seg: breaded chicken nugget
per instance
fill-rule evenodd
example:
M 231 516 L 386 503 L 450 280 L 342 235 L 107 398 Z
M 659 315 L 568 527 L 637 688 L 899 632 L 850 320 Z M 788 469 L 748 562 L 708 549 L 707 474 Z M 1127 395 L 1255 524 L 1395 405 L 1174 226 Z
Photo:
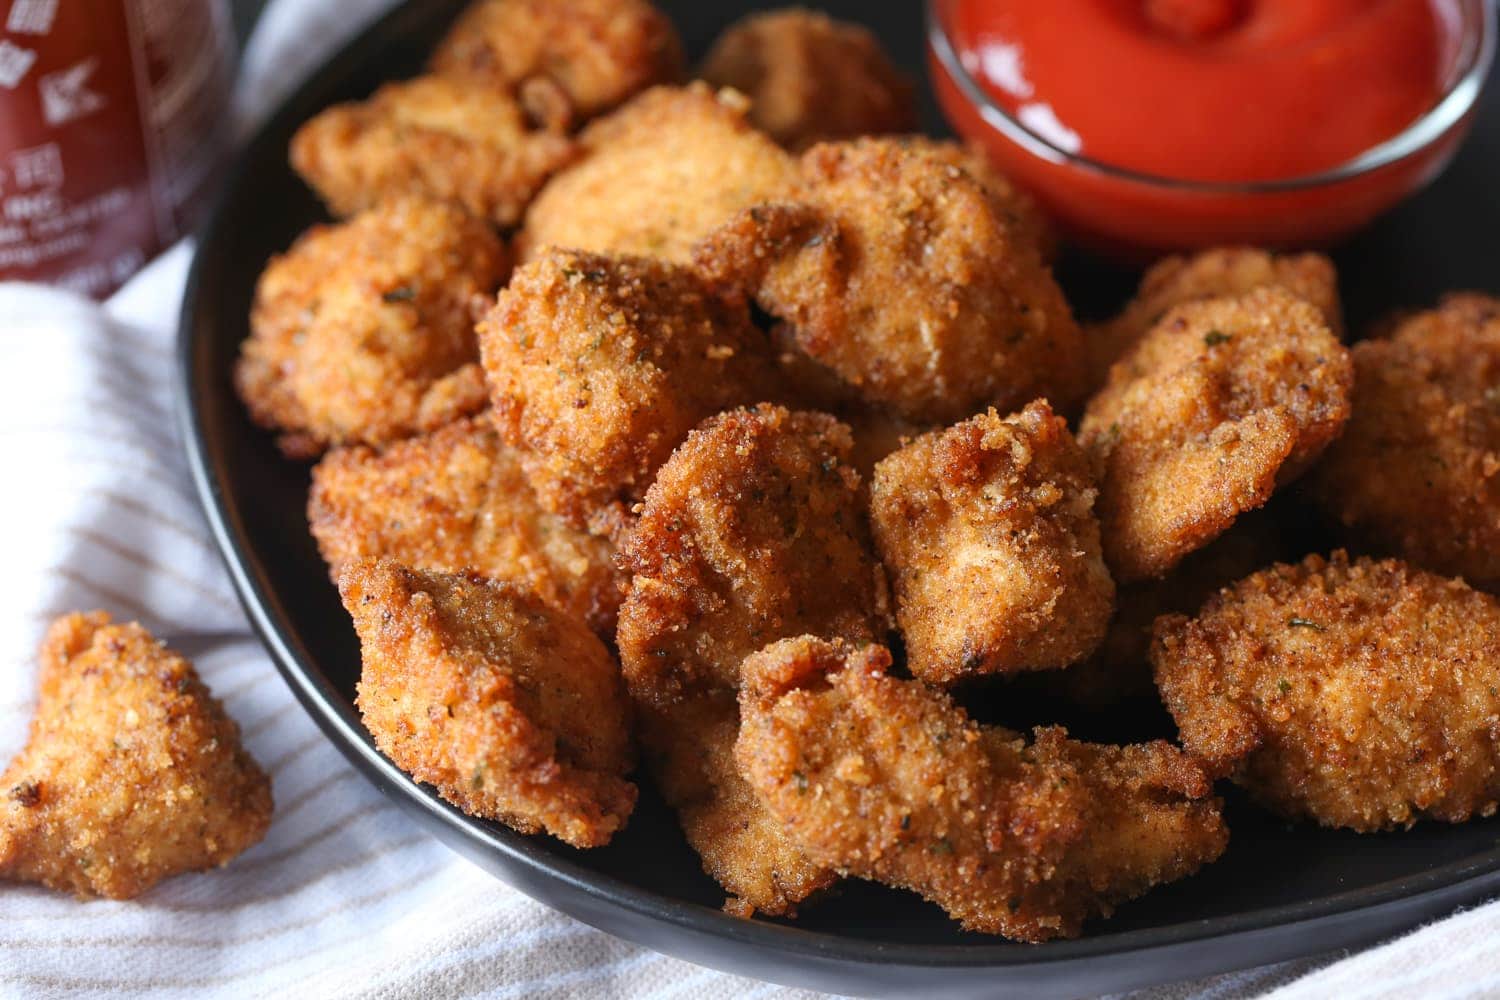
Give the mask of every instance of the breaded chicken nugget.
M 741 660 L 775 639 L 803 633 L 868 641 L 880 637 L 888 625 L 884 575 L 874 558 L 860 499 L 858 474 L 846 464 L 853 446 L 848 428 L 823 413 L 794 413 L 773 405 L 715 415 L 693 431 L 660 469 L 622 556 L 633 573 L 630 591 L 620 613 L 618 644 L 632 691 L 655 701 L 673 701 L 689 690 L 737 688 Z
M 907 148 L 960 168 L 981 184 L 989 196 L 996 215 L 1007 224 L 1015 235 L 1037 248 L 1044 262 L 1052 263 L 1059 254 L 1060 238 L 1052 221 L 1029 193 L 1017 186 L 992 163 L 983 149 L 976 144 L 936 139 L 920 135 L 909 135 L 901 138 Z
M 1208 777 L 1198 764 L 1165 742 L 1123 747 L 1071 742 L 1060 729 L 1038 729 L 1031 744 L 1017 733 L 977 725 L 944 694 L 919 682 L 889 677 L 890 654 L 880 646 L 855 647 L 804 637 L 778 642 L 745 661 L 741 703 L 742 725 L 735 752 L 740 770 L 762 803 L 809 856 L 846 874 L 909 889 L 938 904 L 967 929 L 1029 941 L 1077 935 L 1085 918 L 1109 914 L 1114 904 L 1191 873 L 1220 855 L 1228 839 Z
M 239 729 L 184 658 L 167 649 L 138 624 L 113 624 L 105 612 L 64 615 L 51 625 L 41 645 L 38 702 L 26 746 L 0 777 L 0 878 L 38 883 L 77 895 L 129 899 L 176 874 L 222 866 L 261 840 L 272 821 L 271 781 L 241 745 Z
M 1328 560 L 1312 555 L 1298 565 L 1278 565 L 1253 575 L 1209 600 L 1195 618 L 1168 615 L 1156 623 L 1152 652 L 1156 680 L 1188 751 L 1233 777 L 1266 806 L 1287 817 L 1309 817 L 1323 825 L 1369 831 L 1408 825 L 1423 817 L 1453 822 L 1494 814 L 1500 795 L 1500 723 L 1500 602 L 1488 595 L 1396 561 L 1353 560 L 1338 551 Z
M 607 505 L 641 499 L 660 465 L 698 422 L 723 409 L 767 398 L 776 380 L 765 339 L 753 325 L 744 304 L 719 297 L 692 271 L 663 261 L 554 250 L 518 270 L 478 330 L 498 428 L 511 445 L 525 449 L 523 464 L 544 505 L 580 526 Z
M 670 20 L 646 0 L 478 0 L 465 9 L 431 57 L 433 72 L 466 78 L 517 97 L 534 123 L 562 132 L 614 106 L 650 85 L 675 81 L 682 74 L 682 45 Z
M 433 433 L 397 443 L 380 452 L 361 445 L 330 451 L 313 470 L 308 506 L 309 525 L 335 582 L 346 564 L 359 558 L 388 556 L 413 569 L 445 572 L 474 571 L 491 579 L 516 582 L 551 604 L 585 621 L 602 636 L 612 641 L 617 612 L 629 579 L 613 565 L 614 548 L 608 541 L 578 530 L 543 509 L 526 480 L 519 453 L 500 442 L 486 413 L 452 423 Z
M 1320 505 L 1369 541 L 1437 572 L 1463 577 L 1476 586 L 1500 590 L 1500 299 L 1478 294 L 1450 295 L 1437 309 L 1403 320 L 1386 339 L 1364 341 L 1353 348 L 1356 375 L 1353 412 L 1346 434 L 1333 445 L 1309 481 Z
M 550 606 L 528 590 L 474 575 L 417 572 L 388 559 L 349 562 L 338 584 L 360 637 L 363 665 L 356 704 L 380 751 L 416 779 L 434 785 L 441 796 L 471 815 L 497 820 L 523 833 L 547 832 L 576 847 L 603 846 L 625 824 L 636 802 L 637 788 L 623 777 L 633 768 L 629 707 L 618 668 L 605 646 L 577 619 Z
M 1092 511 L 1097 491 L 1088 457 L 1046 401 L 1038 401 L 1004 420 L 993 409 L 947 429 L 926 434 L 878 463 L 871 485 L 871 519 L 875 541 L 891 580 L 910 671 L 921 680 L 945 685 L 970 676 L 1058 668 L 1085 658 L 1100 644 L 1114 609 L 1114 586 L 1101 554 L 1098 520 Z
M 795 160 L 745 121 L 746 100 L 734 91 L 715 93 L 701 82 L 685 87 L 657 87 L 642 94 L 615 112 L 592 123 L 579 137 L 587 152 L 584 159 L 554 177 L 531 206 L 515 243 L 520 260 L 533 260 L 551 247 L 658 257 L 684 264 L 691 262 L 693 244 L 744 207 L 781 198 L 796 182 Z
M 438 76 L 428 76 L 385 85 L 366 101 L 332 106 L 305 123 L 291 140 L 290 155 L 293 167 L 338 216 L 350 215 L 397 196 L 416 195 L 456 202 L 472 213 L 507 228 L 519 222 L 526 207 L 548 176 L 576 158 L 580 151 L 572 139 L 530 128 L 519 103 L 503 94 L 459 80 Z
M 1315 307 L 1278 289 L 1260 289 L 1243 297 L 1209 300 L 1175 308 L 1111 370 L 1108 384 L 1089 402 L 1078 437 L 1101 471 L 1099 511 L 1106 560 L 1118 583 L 1163 576 L 1186 555 L 1222 534 L 1241 513 L 1263 506 L 1275 489 L 1299 475 L 1341 431 L 1348 417 L 1353 376 L 1349 353 L 1333 336 Z
M 803 183 L 791 204 L 751 207 L 711 235 L 694 252 L 700 268 L 715 282 L 753 292 L 760 306 L 794 330 L 800 346 L 875 403 L 892 406 L 910 419 L 945 422 L 966 418 L 989 404 L 1006 409 L 1045 395 L 1061 406 L 1078 399 L 1083 345 L 1068 305 L 1034 247 L 997 216 L 991 196 L 964 170 L 910 148 L 897 138 L 815 146 L 801 160 Z
M 737 912 L 787 913 L 809 894 L 831 883 L 832 873 L 807 861 L 760 810 L 732 764 L 732 747 L 739 723 L 735 698 L 741 660 L 774 639 L 805 632 L 864 641 L 881 636 L 889 626 L 884 580 L 870 550 L 855 473 L 846 465 L 851 446 L 848 430 L 829 416 L 764 406 L 714 416 L 691 434 L 658 473 L 624 553 L 634 579 L 621 615 L 618 639 L 625 676 L 640 716 L 640 738 L 658 782 L 708 872 L 738 899 L 730 903 Z
M 313 458 L 331 444 L 362 442 L 382 445 L 482 409 L 486 396 L 473 327 L 476 305 L 504 279 L 507 262 L 503 246 L 482 222 L 446 204 L 402 198 L 338 225 L 312 227 L 285 254 L 271 260 L 260 278 L 250 321 L 251 336 L 244 342 L 235 372 L 236 388 L 257 424 L 280 431 L 279 444 L 288 457 Z
M 1174 307 L 1211 298 L 1243 295 L 1260 288 L 1279 288 L 1317 307 L 1334 336 L 1343 337 L 1343 323 L 1336 271 L 1331 260 L 1319 253 L 1279 254 L 1253 248 L 1231 247 L 1206 250 L 1193 255 L 1165 257 L 1146 272 L 1136 295 L 1115 319 L 1085 329 L 1095 386 L 1104 384 L 1111 365 L 1118 361 Z
M 750 121 L 784 146 L 798 151 L 818 141 L 913 130 L 916 126 L 914 87 L 892 64 L 874 34 L 861 25 L 836 20 L 800 7 L 755 13 L 736 22 L 717 38 L 701 66 L 700 77 L 715 86 L 734 88 L 751 98 Z

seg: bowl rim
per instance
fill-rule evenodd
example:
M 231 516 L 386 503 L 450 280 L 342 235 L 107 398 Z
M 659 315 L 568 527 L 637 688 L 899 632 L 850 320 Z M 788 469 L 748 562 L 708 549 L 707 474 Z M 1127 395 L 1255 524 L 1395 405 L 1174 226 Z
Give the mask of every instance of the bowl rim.
M 994 99 L 963 63 L 945 25 L 943 11 L 957 0 L 926 0 L 925 11 L 928 49 L 938 66 L 990 128 L 1039 159 L 1109 180 L 1197 195 L 1250 195 L 1294 192 L 1329 186 L 1367 175 L 1417 155 L 1440 141 L 1473 112 L 1485 86 L 1497 50 L 1497 5 L 1491 0 L 1459 0 L 1467 29 L 1461 33 L 1462 46 L 1455 63 L 1452 82 L 1435 104 L 1400 132 L 1331 168 L 1290 177 L 1253 181 L 1211 181 L 1180 178 L 1124 167 L 1066 150 L 1029 127 Z
M 750 958 L 794 960 L 809 983 L 818 976 L 822 989 L 836 989 L 839 963 L 885 970 L 967 970 L 983 974 L 986 990 L 1007 985 L 1009 975 L 1063 976 L 1063 968 L 1099 968 L 1132 958 L 1150 961 L 1150 972 L 1133 972 L 1127 982 L 1141 987 L 1369 943 L 1500 890 L 1500 845 L 1421 872 L 1315 898 L 1130 931 L 1098 933 L 1036 945 L 980 938 L 960 944 L 925 944 L 869 940 L 758 919 L 745 919 L 584 866 L 543 841 L 463 813 L 405 773 L 379 752 L 354 711 L 304 645 L 243 522 L 248 498 L 232 495 L 220 470 L 235 459 L 213 428 L 213 402 L 224 386 L 210 366 L 207 346 L 223 327 L 213 306 L 227 258 L 243 256 L 233 211 L 268 146 L 302 120 L 317 98 L 368 61 L 371 50 L 390 46 L 434 18 L 458 11 L 465 0 L 398 5 L 366 27 L 285 98 L 238 152 L 200 228 L 181 306 L 175 356 L 174 425 L 181 436 L 193 487 L 238 599 L 278 673 L 319 729 L 376 788 L 461 855 L 500 857 L 507 874 L 492 873 L 534 897 L 530 884 L 553 881 L 570 893 L 544 902 L 586 923 L 658 951 L 730 970 L 728 960 L 706 961 L 690 944 L 705 939 L 723 940 L 746 949 L 738 973 L 791 982 L 784 970 L 750 963 Z M 1263 945 L 1209 954 L 1213 942 L 1242 941 L 1260 936 Z M 636 918 L 628 925 L 604 919 L 609 908 Z M 932 982 L 932 996 L 951 992 L 940 982 Z M 885 993 L 901 988 L 901 980 L 890 977 Z M 662 930 L 683 935 L 664 939 Z

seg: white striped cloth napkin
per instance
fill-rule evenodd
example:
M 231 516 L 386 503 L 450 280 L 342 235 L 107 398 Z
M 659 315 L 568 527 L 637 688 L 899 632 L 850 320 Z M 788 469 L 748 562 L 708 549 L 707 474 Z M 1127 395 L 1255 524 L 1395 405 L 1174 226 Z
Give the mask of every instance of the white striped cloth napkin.
M 545 908 L 474 868 L 426 836 L 360 778 L 304 715 L 248 630 L 191 491 L 171 410 L 174 324 L 191 247 L 167 253 L 102 308 L 62 292 L 0 283 L 0 439 L 12 478 L 0 506 L 0 548 L 7 556 L 0 596 L 0 760 L 20 748 L 33 701 L 34 645 L 50 616 L 69 610 L 98 608 L 141 622 L 195 660 L 205 679 L 241 725 L 247 745 L 273 776 L 277 815 L 266 840 L 222 871 L 171 880 L 134 903 L 82 902 L 29 886 L 0 885 L 0 996 L 149 995 L 257 997 L 286 994 L 325 997 L 470 996 L 696 998 L 813 996 L 705 970 L 628 945 Z M 1461 995 L 1500 989 L 1500 962 L 1491 956 L 1500 908 L 1491 906 L 1456 917 L 1354 959 L 1300 962 L 1154 991 L 1161 998 L 1279 997 Z M 262 109 L 332 44 L 390 1 L 276 0 L 247 54 L 241 93 L 247 115 Z

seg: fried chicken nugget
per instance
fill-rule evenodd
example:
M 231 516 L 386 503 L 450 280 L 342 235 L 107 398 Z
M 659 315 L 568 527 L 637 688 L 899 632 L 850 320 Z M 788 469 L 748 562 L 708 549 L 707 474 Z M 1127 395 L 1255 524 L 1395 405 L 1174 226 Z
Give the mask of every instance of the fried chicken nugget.
M 1046 401 L 1038 401 L 1004 420 L 993 409 L 947 429 L 926 434 L 878 463 L 871 486 L 871 519 L 875 541 L 891 578 L 910 671 L 921 680 L 945 685 L 970 676 L 1059 668 L 1087 657 L 1102 641 L 1114 609 L 1115 588 L 1101 554 L 1099 523 L 1092 510 L 1097 491 L 1088 457 Z
M 1349 354 L 1329 330 L 1316 308 L 1278 289 L 1259 289 L 1243 297 L 1209 300 L 1175 308 L 1111 370 L 1108 384 L 1089 402 L 1078 437 L 1101 471 L 1099 508 L 1106 560 L 1118 583 L 1163 576 L 1185 556 L 1222 534 L 1240 514 L 1263 506 L 1275 489 L 1298 476 L 1341 431 L 1349 415 L 1353 373 Z
M 705 869 L 738 899 L 733 909 L 780 914 L 833 881 L 830 871 L 803 858 L 758 808 L 731 761 L 738 719 L 734 695 L 743 658 L 775 639 L 804 632 L 863 641 L 883 635 L 889 624 L 883 575 L 873 557 L 861 507 L 857 475 L 846 465 L 852 445 L 848 429 L 829 416 L 763 406 L 716 415 L 695 430 L 659 471 L 623 555 L 635 575 L 620 617 L 618 641 L 626 679 L 640 714 L 640 739 L 667 801 L 676 808 L 689 841 L 703 858 Z
M 581 151 L 569 137 L 530 128 L 520 104 L 503 94 L 459 80 L 435 75 L 385 85 L 367 100 L 328 107 L 301 127 L 290 142 L 290 159 L 295 170 L 320 196 L 335 215 L 348 216 L 398 196 L 423 196 L 454 202 L 503 228 L 515 225 L 548 176 L 577 158 Z
M 964 170 L 986 190 L 996 215 L 1008 225 L 1014 234 L 1037 249 L 1044 262 L 1052 263 L 1060 252 L 1060 237 L 1054 224 L 1034 198 L 995 167 L 981 147 L 976 144 L 936 139 L 921 135 L 902 136 L 902 142 L 910 149 Z
M 1335 267 L 1329 258 L 1318 253 L 1276 254 L 1255 248 L 1229 247 L 1204 250 L 1194 255 L 1165 257 L 1146 272 L 1136 295 L 1116 318 L 1085 330 L 1095 385 L 1104 384 L 1110 369 L 1174 307 L 1211 298 L 1243 295 L 1260 288 L 1279 288 L 1310 303 L 1320 311 L 1328 328 L 1338 337 L 1343 336 L 1343 320 Z
M 629 579 L 613 565 L 614 547 L 606 540 L 574 528 L 542 508 L 525 477 L 519 453 L 500 442 L 487 413 L 460 420 L 430 434 L 399 442 L 381 452 L 361 445 L 330 451 L 313 470 L 308 503 L 308 522 L 335 583 L 345 565 L 360 558 L 388 556 L 413 569 L 455 573 L 467 569 L 496 580 L 513 581 L 588 624 L 603 637 L 612 641 L 618 608 Z
M 674 82 L 682 75 L 682 46 L 671 20 L 645 0 L 478 0 L 463 12 L 433 54 L 430 65 L 434 72 L 480 82 L 518 99 L 532 121 L 552 130 L 567 131 L 653 84 Z
M 1364 832 L 1410 825 L 1422 817 L 1455 823 L 1495 813 L 1500 794 L 1500 724 L 1500 602 L 1459 582 L 1414 569 L 1394 560 L 1351 559 L 1336 551 L 1329 560 L 1313 554 L 1297 565 L 1275 565 L 1210 598 L 1196 617 L 1168 616 L 1157 620 L 1152 649 L 1156 680 L 1188 751 L 1248 789 L 1258 800 L 1281 815 Z
M 486 396 L 473 327 L 477 303 L 504 279 L 507 263 L 504 247 L 482 222 L 451 206 L 418 199 L 399 199 L 338 225 L 313 227 L 266 267 L 258 282 L 250 326 L 234 375 L 237 390 L 257 424 L 280 431 L 279 445 L 290 458 L 314 458 L 330 445 L 359 442 L 385 444 L 482 409 Z
M 710 235 L 694 252 L 698 265 L 715 283 L 753 293 L 760 306 L 793 330 L 802 349 L 842 377 L 871 402 L 893 407 L 911 420 L 956 421 L 990 405 L 1007 409 L 1044 395 L 1061 407 L 1079 399 L 1083 340 L 1066 301 L 1035 248 L 1001 219 L 988 192 L 964 170 L 912 148 L 899 138 L 814 146 L 801 159 L 803 183 L 791 203 L 751 207 Z
M 967 929 L 1031 942 L 1078 935 L 1082 921 L 1162 883 L 1186 876 L 1221 855 L 1228 838 L 1208 777 L 1199 765 L 1165 742 L 1125 747 L 1092 745 L 1069 740 L 1060 728 L 1037 729 L 1030 745 L 1020 734 L 976 724 L 940 690 L 889 676 L 890 654 L 880 646 L 855 647 L 804 637 L 777 642 L 745 661 L 741 729 L 735 751 L 739 768 L 761 802 L 809 856 L 845 874 L 909 889 L 940 905 Z
M 1405 319 L 1386 338 L 1362 342 L 1352 349 L 1356 374 L 1353 412 L 1346 434 L 1332 446 L 1310 479 L 1313 495 L 1323 508 L 1372 542 L 1433 571 L 1463 577 L 1479 588 L 1500 589 L 1500 299 L 1478 294 L 1449 295 L 1437 309 Z
M 607 649 L 582 622 L 513 584 L 471 575 L 413 571 L 390 559 L 349 562 L 338 584 L 360 637 L 363 665 L 356 702 L 377 746 L 395 764 L 469 814 L 499 821 L 527 835 L 544 831 L 577 848 L 603 846 L 626 824 L 638 792 L 624 776 L 634 767 L 629 708 L 618 668 Z
M 593 122 L 579 137 L 587 152 L 582 160 L 555 176 L 531 205 L 515 245 L 520 260 L 534 260 L 551 247 L 658 257 L 684 264 L 691 263 L 693 245 L 744 207 L 782 198 L 796 182 L 796 160 L 745 121 L 747 101 L 734 91 L 715 93 L 701 82 L 684 87 L 657 87 L 643 93 L 612 114 Z
M 67 614 L 51 624 L 41 645 L 38 702 L 26 746 L 0 777 L 0 878 L 37 883 L 78 895 L 128 900 L 172 875 L 223 866 L 262 839 L 272 820 L 271 781 L 241 745 L 239 729 L 184 658 L 167 649 L 138 624 L 113 624 L 105 612 Z
M 701 66 L 700 77 L 718 87 L 732 87 L 751 98 L 750 121 L 785 147 L 798 151 L 819 141 L 914 130 L 917 125 L 913 85 L 893 65 L 875 36 L 865 26 L 837 20 L 804 8 L 786 8 L 749 15 L 733 24 L 717 38 Z
M 744 304 L 717 296 L 692 270 L 649 258 L 613 257 L 555 249 L 519 269 L 478 330 L 498 428 L 510 445 L 524 449 L 523 465 L 544 506 L 580 526 L 612 505 L 641 499 L 660 465 L 701 419 L 726 408 L 769 398 L 776 381 L 765 338 L 753 325 Z

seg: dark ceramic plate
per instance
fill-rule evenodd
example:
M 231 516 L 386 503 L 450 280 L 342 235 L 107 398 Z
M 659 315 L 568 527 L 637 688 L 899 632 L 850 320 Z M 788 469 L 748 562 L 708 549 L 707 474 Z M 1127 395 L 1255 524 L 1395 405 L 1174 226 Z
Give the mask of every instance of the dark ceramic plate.
M 359 663 L 354 635 L 305 528 L 306 468 L 280 459 L 269 437 L 251 425 L 231 390 L 230 369 L 246 327 L 254 280 L 266 260 L 322 214 L 317 203 L 286 166 L 287 141 L 297 125 L 329 102 L 365 95 L 384 79 L 414 71 L 460 3 L 446 0 L 407 5 L 365 33 L 296 94 L 245 150 L 205 231 L 184 307 L 181 344 L 182 418 L 198 488 L 240 595 L 287 683 L 328 735 L 367 776 L 448 845 L 524 892 L 601 929 L 672 955 L 749 976 L 843 993 L 961 995 L 1023 990 L 1029 995 L 1075 996 L 1199 976 L 1370 942 L 1500 889 L 1500 824 L 1489 821 L 1454 827 L 1426 823 L 1407 833 L 1363 837 L 1277 823 L 1232 798 L 1228 806 L 1234 842 L 1223 859 L 1199 875 L 1123 907 L 1080 940 L 1025 947 L 959 931 L 938 910 L 911 896 L 856 882 L 792 922 L 738 920 L 719 912 L 723 894 L 702 872 L 669 813 L 648 787 L 629 827 L 609 848 L 584 853 L 463 816 L 381 758 L 360 725 L 351 701 Z M 1500 88 L 1492 88 L 1473 140 L 1442 181 L 1338 253 L 1353 329 L 1388 308 L 1429 303 L 1445 288 L 1471 287 L 1500 292 L 1500 211 L 1492 185 L 1500 169 Z M 834 13 L 871 23 L 900 61 L 918 74 L 922 65 L 920 4 L 882 5 L 854 1 L 828 5 Z M 1060 272 L 1085 312 L 1109 308 L 1134 279 L 1093 261 L 1072 259 Z M 684 2 L 668 3 L 694 53 L 749 4 Z M 1069 721 L 1081 735 L 1155 735 L 1146 731 L 1112 732 L 1095 720 L 1061 718 L 1036 705 L 1009 722 Z M 1147 707 L 1142 728 L 1161 725 Z

